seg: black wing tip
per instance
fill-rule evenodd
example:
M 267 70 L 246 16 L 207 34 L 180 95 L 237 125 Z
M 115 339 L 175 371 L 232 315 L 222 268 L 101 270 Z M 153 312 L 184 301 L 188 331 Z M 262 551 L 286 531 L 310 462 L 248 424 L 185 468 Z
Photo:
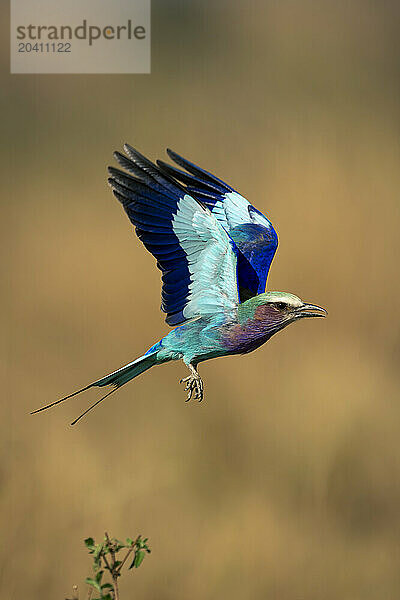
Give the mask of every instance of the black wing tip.
M 207 183 L 213 186 L 221 193 L 231 192 L 232 191 L 236 191 L 230 186 L 210 172 L 200 167 L 194 163 L 183 157 L 168 147 L 166 151 L 172 161 L 202 181 L 203 185 Z
M 117 150 L 113 152 L 113 157 L 123 168 L 127 169 L 127 163 L 132 162 L 138 167 L 143 168 L 143 164 L 152 167 L 161 169 L 170 167 L 172 166 L 161 160 L 152 161 L 128 143 L 126 141 L 123 145 L 123 149 L 126 154 L 124 154 Z M 166 151 L 169 157 L 175 162 L 180 160 L 186 163 L 190 164 L 188 161 L 169 148 L 167 148 Z M 112 173 L 113 166 L 108 167 L 108 171 Z M 164 176 L 168 173 L 164 172 Z
M 182 161 L 189 162 L 189 161 L 175 151 L 169 147 L 167 147 L 166 150 L 167 155 L 175 162 L 175 158 Z
M 124 150 L 133 161 L 138 164 L 143 163 L 149 166 L 154 166 L 154 163 L 135 148 L 128 143 L 124 143 L 125 144 L 123 146 Z
M 112 176 L 107 179 L 108 182 L 113 181 L 125 186 L 128 187 L 131 182 L 136 183 L 143 183 L 139 178 L 135 177 L 129 173 L 121 170 L 112 166 L 107 166 L 108 175 Z
M 148 158 L 144 155 L 136 148 L 127 142 L 123 144 L 123 151 L 128 155 L 128 157 L 117 150 L 113 152 L 113 156 L 119 163 L 119 159 L 125 160 L 130 159 L 136 163 L 142 161 L 148 164 L 154 166 L 155 164 Z M 174 151 L 170 148 L 166 148 L 166 152 L 171 159 L 175 161 L 175 158 L 185 161 L 185 162 L 189 162 Z M 159 162 L 157 159 L 156 161 L 157 165 Z
M 126 211 L 127 206 L 128 206 L 133 202 L 132 198 L 131 198 L 123 193 L 122 186 L 118 186 L 117 181 L 116 183 L 113 179 L 109 178 L 108 180 L 108 184 L 110 187 L 114 196 L 123 207 Z
M 181 158 L 175 151 L 168 147 L 166 148 L 166 152 L 173 161 L 175 156 Z
M 125 170 L 128 167 L 129 163 L 141 168 L 143 167 L 143 163 L 149 166 L 154 166 L 152 162 L 131 145 L 127 143 L 123 143 L 123 150 L 125 153 L 116 150 L 112 153 L 114 158 Z
M 112 191 L 118 190 L 118 188 L 123 187 L 112 177 L 108 177 L 107 180 L 108 185 L 111 187 Z
M 127 142 L 126 141 L 123 145 L 123 147 L 124 151 L 128 153 L 133 152 L 131 153 L 136 154 L 138 151 L 132 146 Z
M 156 162 L 156 164 L 160 167 L 169 167 L 172 165 L 170 165 L 161 159 L 157 159 Z
M 136 148 L 127 142 L 124 142 L 123 147 L 124 152 L 131 158 L 141 159 L 146 161 L 148 162 L 152 162 Z M 122 153 L 117 150 L 113 153 L 123 157 L 126 158 Z
M 109 175 L 114 176 L 122 174 L 126 175 L 126 173 L 117 168 L 113 166 L 108 166 L 107 169 L 107 173 L 108 171 Z
M 162 160 L 158 159 L 157 158 L 156 163 L 157 167 L 161 170 L 162 173 L 170 177 L 175 180 L 183 181 L 184 179 L 191 180 L 193 176 L 185 171 L 181 170 L 174 166 Z

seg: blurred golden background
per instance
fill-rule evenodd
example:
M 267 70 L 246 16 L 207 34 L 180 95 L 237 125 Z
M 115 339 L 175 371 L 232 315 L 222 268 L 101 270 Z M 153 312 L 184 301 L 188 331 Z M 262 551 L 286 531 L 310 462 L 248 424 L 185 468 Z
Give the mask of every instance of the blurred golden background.
M 399 3 L 364 1 L 152 1 L 152 75 L 9 75 L 9 14 L 2 4 L 1 154 L 2 176 L 2 344 L 3 397 L 1 423 L 1 596 L 11 600 L 63 600 L 91 571 L 82 538 L 89 536 L 147 534 L 153 551 L 140 570 L 121 579 L 121 597 L 145 600 L 269 599 L 284 600 L 394 600 L 400 597 L 399 237 L 399 116 L 400 68 Z M 329 319 L 304 322 L 284 330 L 253 355 L 207 362 L 200 369 L 206 384 L 206 401 L 186 403 L 178 381 L 187 371 L 180 362 L 153 369 L 114 395 L 74 429 L 68 423 L 97 396 L 92 391 L 44 414 L 29 416 L 29 411 L 68 393 L 134 359 L 169 330 L 160 312 L 160 275 L 106 184 L 106 167 L 126 140 L 154 160 L 170 147 L 230 183 L 273 220 L 281 241 L 271 271 L 268 288 L 289 291 L 329 309 Z

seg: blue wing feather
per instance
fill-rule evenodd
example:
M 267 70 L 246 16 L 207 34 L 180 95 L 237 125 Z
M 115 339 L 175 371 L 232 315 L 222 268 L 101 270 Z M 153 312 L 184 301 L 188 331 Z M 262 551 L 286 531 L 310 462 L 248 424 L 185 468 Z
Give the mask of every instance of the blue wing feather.
M 117 199 L 121 202 L 141 241 L 157 260 L 157 265 L 162 272 L 162 310 L 167 313 L 166 322 L 172 326 L 197 316 L 234 308 L 238 302 L 237 273 L 237 250 L 234 242 L 203 203 L 189 195 L 184 186 L 130 146 L 124 145 L 127 156 L 118 152 L 114 154 L 117 161 L 128 173 L 109 166 L 109 183 Z M 212 186 L 207 183 L 208 192 Z
M 208 172 L 188 161 L 171 150 L 167 150 L 168 154 L 173 161 L 186 171 L 183 171 L 162 161 L 156 161 L 162 171 L 179 182 L 186 187 L 187 192 L 206 205 L 232 238 L 238 249 L 238 285 L 241 302 L 265 290 L 269 269 L 278 245 L 277 234 L 269 220 L 231 187 Z

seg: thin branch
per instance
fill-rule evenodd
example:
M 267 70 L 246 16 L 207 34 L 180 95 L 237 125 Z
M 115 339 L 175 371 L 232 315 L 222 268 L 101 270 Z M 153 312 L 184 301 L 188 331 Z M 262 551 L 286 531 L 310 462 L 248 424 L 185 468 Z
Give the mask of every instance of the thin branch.
M 103 552 L 102 550 L 101 555 L 105 563 L 106 567 L 109 571 L 111 573 L 112 573 L 112 569 L 109 564 L 103 549 Z
M 117 570 L 119 574 L 121 570 L 128 558 L 131 553 L 136 550 L 136 545 L 138 542 L 140 538 L 140 536 L 139 535 L 135 541 L 129 549 L 127 553 L 121 563 L 117 569 Z
M 119 573 L 115 565 L 116 560 L 115 559 L 115 548 L 110 539 L 107 532 L 105 532 L 105 535 L 108 546 L 109 547 L 112 558 L 112 566 L 111 573 L 113 581 L 114 587 L 115 596 L 115 600 L 119 600 L 119 596 L 118 579 Z

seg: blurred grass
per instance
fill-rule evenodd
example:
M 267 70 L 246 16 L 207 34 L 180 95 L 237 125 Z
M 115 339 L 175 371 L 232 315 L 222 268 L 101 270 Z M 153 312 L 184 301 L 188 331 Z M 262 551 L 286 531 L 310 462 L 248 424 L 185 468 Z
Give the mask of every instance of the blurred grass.
M 8 74 L 8 14 L 2 5 L 1 102 L 3 132 L 0 150 L 2 168 L 2 370 L 4 375 L 1 432 L 2 595 L 10 599 L 60 598 L 87 574 L 81 540 L 89 532 L 143 530 L 151 539 L 155 554 L 134 583 L 137 598 L 245 598 L 375 600 L 399 598 L 400 459 L 398 255 L 399 249 L 399 4 L 392 2 L 291 2 L 154 2 L 152 12 L 152 74 L 148 76 L 12 76 Z M 130 361 L 168 330 L 159 313 L 159 274 L 150 255 L 143 250 L 105 183 L 107 163 L 126 140 L 155 159 L 167 145 L 230 182 L 271 218 L 280 235 L 280 247 L 270 273 L 269 288 L 291 291 L 330 310 L 329 320 L 289 327 L 254 355 L 204 364 L 206 402 L 186 404 L 177 382 L 185 368 L 178 364 L 152 370 L 106 402 L 87 420 L 72 430 L 66 425 L 93 397 L 89 394 L 45 415 L 31 417 L 26 413 Z M 23 553 L 23 570 L 14 556 Z M 180 548 L 172 561 L 171 547 Z

